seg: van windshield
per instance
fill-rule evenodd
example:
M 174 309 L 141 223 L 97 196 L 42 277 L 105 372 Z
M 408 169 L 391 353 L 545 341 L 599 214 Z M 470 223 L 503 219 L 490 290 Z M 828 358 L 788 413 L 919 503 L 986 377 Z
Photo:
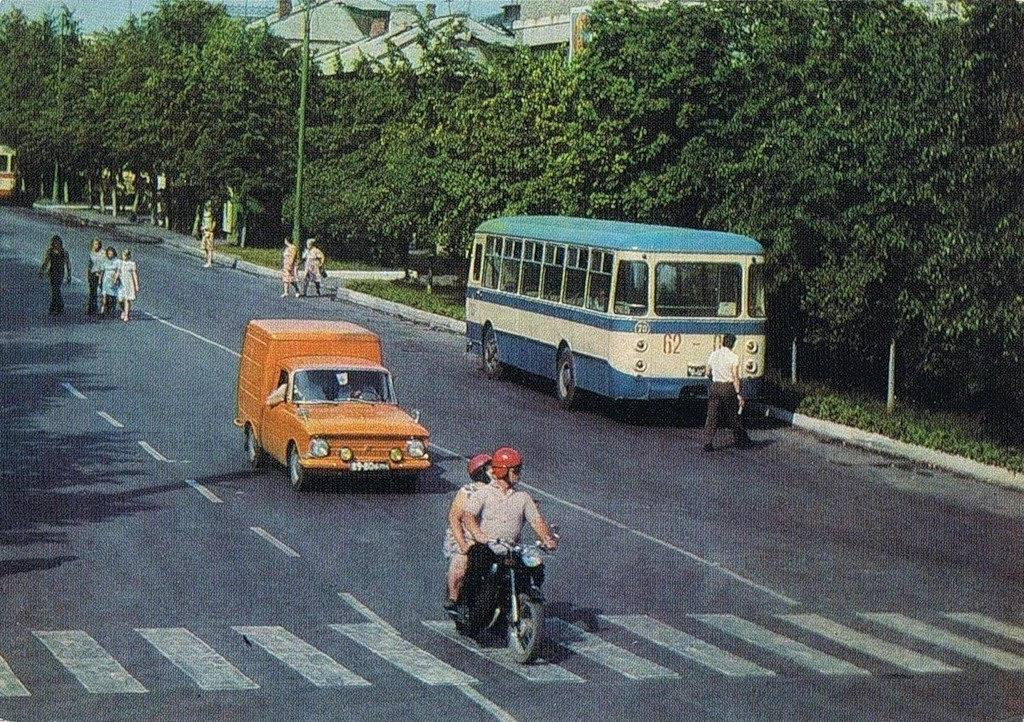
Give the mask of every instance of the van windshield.
M 306 369 L 294 372 L 292 401 L 299 404 L 338 403 L 357 401 L 377 403 L 394 403 L 391 383 L 387 373 L 375 370 L 357 369 Z

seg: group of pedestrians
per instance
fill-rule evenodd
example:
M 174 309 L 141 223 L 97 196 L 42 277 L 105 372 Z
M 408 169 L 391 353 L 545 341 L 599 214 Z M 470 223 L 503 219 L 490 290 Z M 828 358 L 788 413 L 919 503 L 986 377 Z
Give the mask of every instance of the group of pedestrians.
M 86 271 L 88 291 L 87 314 L 91 316 L 98 313 L 103 316 L 111 314 L 116 308 L 120 308 L 120 318 L 126 322 L 130 320 L 131 309 L 139 291 L 139 273 L 130 249 L 125 249 L 119 258 L 116 250 L 112 245 L 104 249 L 99 238 L 92 240 Z M 70 257 L 59 235 L 54 235 L 45 253 L 39 271 L 39 276 L 49 276 L 51 290 L 50 315 L 60 315 L 64 309 L 62 285 L 70 285 L 72 279 Z
M 325 265 L 326 261 L 325 253 L 317 247 L 315 239 L 311 238 L 306 241 L 304 252 L 300 254 L 300 248 L 291 239 L 287 237 L 282 254 L 281 278 L 283 287 L 282 298 L 288 297 L 292 288 L 295 292 L 295 297 L 308 295 L 309 287 L 311 283 L 315 286 L 317 296 L 322 295 L 321 281 L 326 275 Z M 300 293 L 298 282 L 300 276 L 304 282 Z

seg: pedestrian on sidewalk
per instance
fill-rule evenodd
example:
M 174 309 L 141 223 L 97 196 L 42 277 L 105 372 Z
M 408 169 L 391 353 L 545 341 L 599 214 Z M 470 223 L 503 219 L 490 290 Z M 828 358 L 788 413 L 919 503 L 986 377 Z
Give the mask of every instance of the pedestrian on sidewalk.
M 704 451 L 714 451 L 713 441 L 716 430 L 726 422 L 732 431 L 736 448 L 748 448 L 751 444 L 740 418 L 744 403 L 739 376 L 739 358 L 733 351 L 736 339 L 735 335 L 726 333 L 723 338 L 722 346 L 710 354 L 707 360 L 707 373 L 710 378 L 708 393 L 707 419 L 704 431 Z
M 71 284 L 70 258 L 62 243 L 60 236 L 54 235 L 43 259 L 39 272 L 40 278 L 48 273 L 51 289 L 51 301 L 48 314 L 55 316 L 62 313 L 64 306 L 61 287 L 62 283 Z
M 121 262 L 117 257 L 117 250 L 112 246 L 107 246 L 105 253 L 101 289 L 102 294 L 101 315 L 105 316 L 113 310 L 117 303 L 118 281 L 118 273 Z
M 214 227 L 211 225 L 203 228 L 202 234 L 201 247 L 205 257 L 204 267 L 209 268 L 213 266 L 214 240 Z
M 297 282 L 296 275 L 299 254 L 297 245 L 289 238 L 285 238 L 284 247 L 282 254 L 282 263 L 281 276 L 283 287 L 282 298 L 289 297 L 289 288 L 294 287 L 296 297 L 300 296 L 300 290 Z
M 105 258 L 101 240 L 95 237 L 91 244 L 87 270 L 88 298 L 87 315 L 96 315 L 99 303 L 99 292 L 102 281 Z
M 304 258 L 304 282 L 302 295 L 307 297 L 309 285 L 312 282 L 315 286 L 318 296 L 322 295 L 321 286 L 321 278 L 325 275 L 324 266 L 326 259 L 324 254 L 316 245 L 316 240 L 312 238 L 306 240 L 306 248 Z
M 121 262 L 117 273 L 118 287 L 118 299 L 122 307 L 121 319 L 127 323 L 130 319 L 130 312 L 132 304 L 135 300 L 139 289 L 139 280 L 136 262 L 132 260 L 132 253 L 130 249 L 124 249 Z

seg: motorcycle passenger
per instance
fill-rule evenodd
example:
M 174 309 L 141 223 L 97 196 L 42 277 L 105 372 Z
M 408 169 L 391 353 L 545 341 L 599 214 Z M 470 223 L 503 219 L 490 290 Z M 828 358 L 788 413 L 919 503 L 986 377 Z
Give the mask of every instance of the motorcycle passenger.
M 492 456 L 491 469 L 492 482 L 472 495 L 466 502 L 462 516 L 463 522 L 475 541 L 485 543 L 497 539 L 518 544 L 525 521 L 529 522 L 545 548 L 552 552 L 557 546 L 557 539 L 529 493 L 515 489 L 522 469 L 522 457 L 515 449 L 504 447 L 496 450 Z
M 467 469 L 471 482 L 460 488 L 452 501 L 448 515 L 448 523 L 443 546 L 445 557 L 449 559 L 449 565 L 447 577 L 447 598 L 444 609 L 454 611 L 466 574 L 468 559 L 468 554 L 472 541 L 462 519 L 464 508 L 467 500 L 491 481 L 489 473 L 492 459 L 490 454 L 480 453 L 468 460 Z

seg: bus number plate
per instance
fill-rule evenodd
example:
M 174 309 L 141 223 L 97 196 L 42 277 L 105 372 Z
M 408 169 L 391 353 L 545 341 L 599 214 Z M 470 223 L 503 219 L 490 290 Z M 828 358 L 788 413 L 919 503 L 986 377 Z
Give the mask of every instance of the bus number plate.
M 663 353 L 667 355 L 675 355 L 680 353 L 680 349 L 683 337 L 682 334 L 677 333 L 663 334 Z

